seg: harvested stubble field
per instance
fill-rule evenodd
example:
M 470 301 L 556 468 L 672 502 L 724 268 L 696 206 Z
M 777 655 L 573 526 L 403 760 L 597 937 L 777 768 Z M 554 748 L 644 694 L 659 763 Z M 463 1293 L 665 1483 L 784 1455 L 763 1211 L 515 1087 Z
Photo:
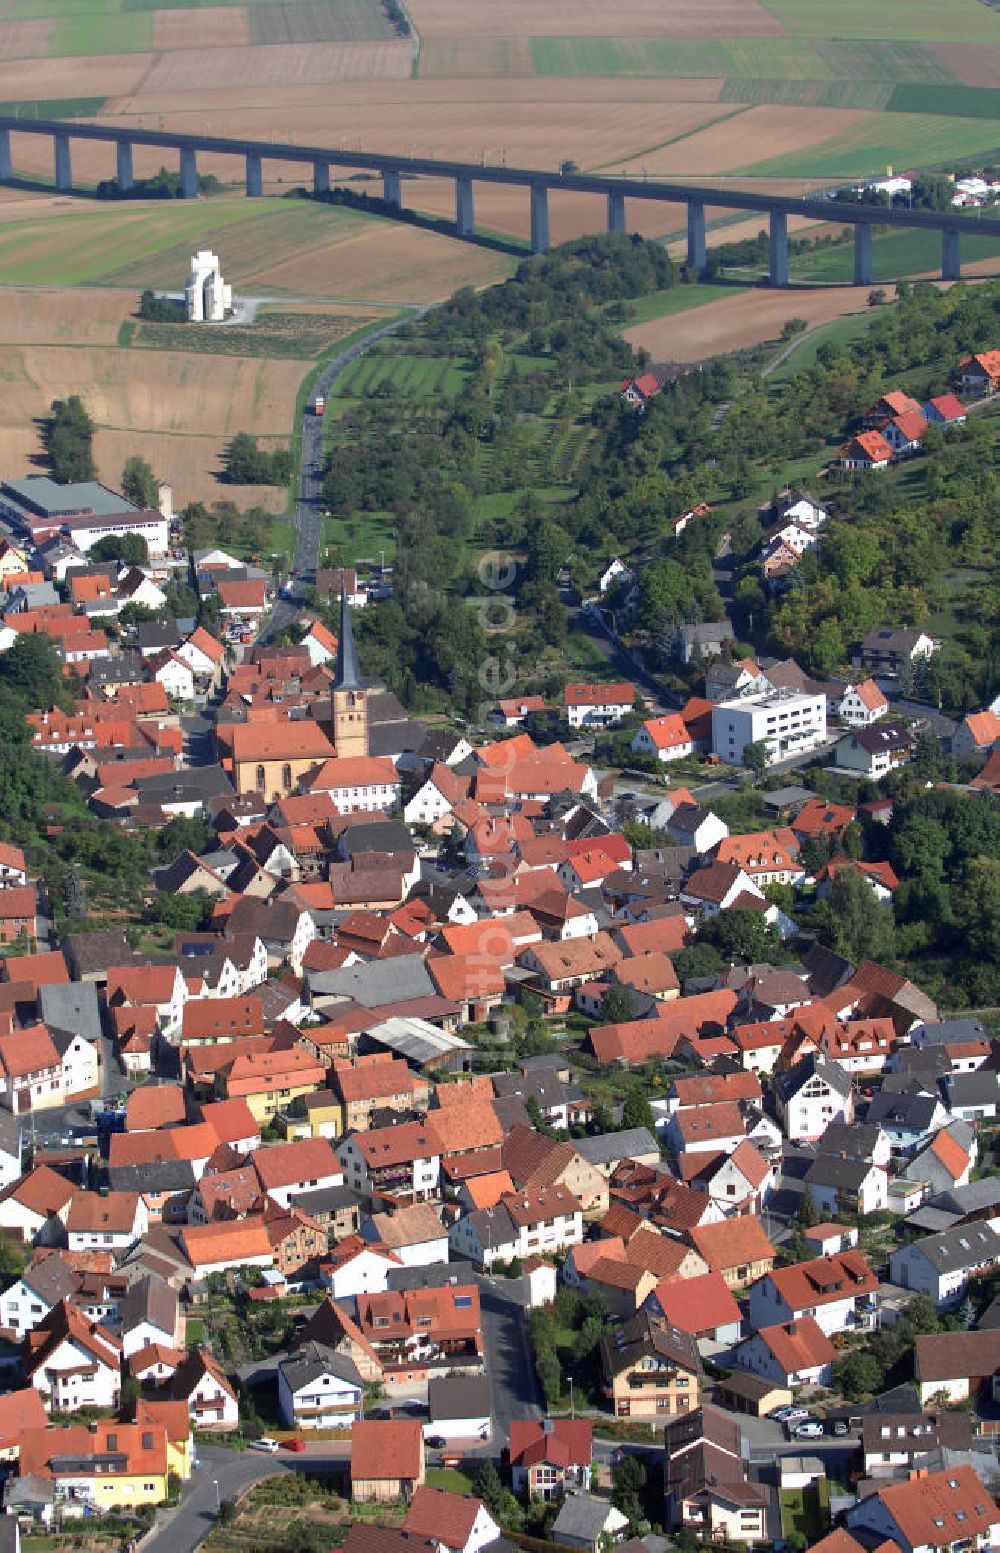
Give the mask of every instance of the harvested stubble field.
M 645 348 L 655 362 L 696 362 L 721 353 L 726 353 L 778 338 L 787 320 L 800 317 L 811 326 L 866 309 L 869 288 L 845 287 L 820 291 L 770 291 L 760 288 L 736 294 L 723 293 L 718 301 L 710 302 L 699 308 L 658 318 L 623 330 L 624 338 L 638 348 Z
M 95 455 L 102 478 L 116 484 L 126 457 L 138 452 L 151 461 L 159 476 L 171 482 L 178 501 L 219 499 L 228 493 L 217 479 L 224 443 L 238 430 L 251 430 L 266 443 L 286 446 L 299 384 L 311 365 L 310 359 L 255 359 L 177 352 L 150 352 L 116 347 L 120 327 L 136 306 L 136 293 L 110 290 L 47 291 L 43 289 L 0 288 L 0 463 L 6 469 L 28 469 L 42 454 L 38 422 L 54 398 L 78 391 L 96 422 Z M 273 511 L 285 510 L 286 491 L 255 487 L 237 492 L 241 505 L 261 504 Z M 324 321 L 338 328 L 347 320 L 331 316 Z

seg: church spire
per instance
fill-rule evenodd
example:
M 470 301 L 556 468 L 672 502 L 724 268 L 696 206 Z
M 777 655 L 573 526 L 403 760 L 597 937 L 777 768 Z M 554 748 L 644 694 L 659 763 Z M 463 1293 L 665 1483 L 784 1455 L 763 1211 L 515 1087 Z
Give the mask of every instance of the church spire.
M 341 600 L 341 617 L 338 644 L 336 676 L 333 687 L 337 690 L 362 690 L 363 685 L 356 654 L 345 580 L 342 575 Z

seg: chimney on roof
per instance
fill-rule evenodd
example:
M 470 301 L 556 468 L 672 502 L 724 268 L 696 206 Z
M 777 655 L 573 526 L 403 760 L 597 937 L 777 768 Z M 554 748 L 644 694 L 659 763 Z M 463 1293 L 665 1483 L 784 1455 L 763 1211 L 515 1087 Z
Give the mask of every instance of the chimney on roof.
M 543 1422 L 543 1433 L 546 1435 L 550 1435 L 554 1433 L 554 1421 L 550 1418 L 546 1418 Z

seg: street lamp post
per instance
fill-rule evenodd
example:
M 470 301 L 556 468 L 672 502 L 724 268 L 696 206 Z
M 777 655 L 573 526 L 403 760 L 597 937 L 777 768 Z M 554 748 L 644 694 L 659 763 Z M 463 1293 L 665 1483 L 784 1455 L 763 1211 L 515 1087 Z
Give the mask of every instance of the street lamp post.
M 212 1482 L 215 1496 L 215 1508 L 216 1516 L 218 1517 L 221 1508 L 220 1501 L 220 1497 L 218 1480 L 213 1478 Z
M 571 1411 L 571 1419 L 575 1419 L 575 1406 L 574 1383 L 574 1379 L 571 1374 L 568 1377 L 570 1391 Z

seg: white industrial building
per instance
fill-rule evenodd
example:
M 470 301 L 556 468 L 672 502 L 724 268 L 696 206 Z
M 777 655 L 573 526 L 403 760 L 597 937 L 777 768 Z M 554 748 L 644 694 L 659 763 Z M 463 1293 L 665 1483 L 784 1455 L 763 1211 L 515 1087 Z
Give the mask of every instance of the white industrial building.
M 185 302 L 188 321 L 214 323 L 224 321 L 226 315 L 232 311 L 232 288 L 223 281 L 219 257 L 209 250 L 201 250 L 192 256 L 190 263 L 191 272 L 185 284 Z
M 815 694 L 778 690 L 723 702 L 712 708 L 712 751 L 728 764 L 742 765 L 745 746 L 760 741 L 768 746 L 770 764 L 815 748 L 823 743 L 826 735 L 827 698 L 824 693 Z

